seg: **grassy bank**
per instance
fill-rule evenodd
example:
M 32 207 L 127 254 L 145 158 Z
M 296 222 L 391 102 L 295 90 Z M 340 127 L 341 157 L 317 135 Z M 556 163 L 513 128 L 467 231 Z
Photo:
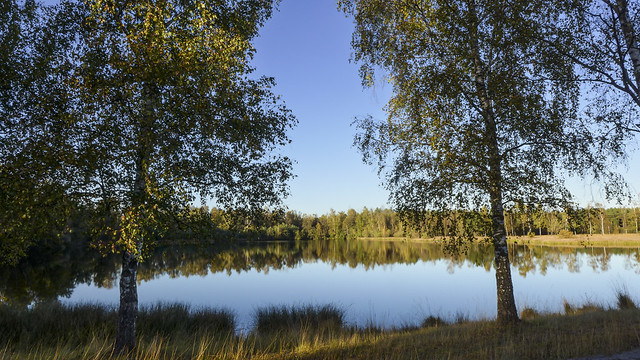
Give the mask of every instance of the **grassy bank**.
M 565 233 L 560 235 L 511 236 L 507 238 L 508 242 L 516 244 L 525 245 L 560 246 L 577 247 L 640 247 L 640 234 L 596 234 L 590 235 Z M 358 240 L 381 241 L 387 241 L 391 242 L 398 241 L 425 242 L 441 242 L 445 240 L 443 237 L 429 238 L 414 238 L 392 237 L 381 237 L 369 238 L 363 237 Z
M 540 314 L 530 308 L 522 311 L 523 320 L 518 326 L 503 328 L 490 321 L 460 321 L 452 325 L 434 316 L 426 318 L 421 326 L 386 331 L 374 328 L 356 329 L 343 323 L 343 311 L 332 306 L 312 307 L 273 307 L 256 310 L 254 328 L 249 334 L 237 335 L 234 331 L 233 315 L 225 311 L 191 310 L 182 305 L 167 305 L 141 309 L 139 321 L 137 350 L 128 357 L 116 357 L 110 352 L 115 332 L 116 309 L 92 305 L 84 305 L 67 307 L 56 304 L 39 305 L 27 310 L 0 307 L 0 359 L 250 359 L 532 359 L 564 359 L 595 354 L 611 354 L 640 346 L 640 312 L 631 299 L 621 295 L 617 304 L 607 308 L 592 304 L 577 306 L 565 303 L 565 314 Z
M 547 235 L 528 237 L 530 236 L 518 237 L 510 237 L 508 241 L 520 244 L 541 245 L 553 246 L 606 247 L 640 247 L 640 234 L 596 234 L 592 235 L 578 234 L 567 234 L 563 235 Z

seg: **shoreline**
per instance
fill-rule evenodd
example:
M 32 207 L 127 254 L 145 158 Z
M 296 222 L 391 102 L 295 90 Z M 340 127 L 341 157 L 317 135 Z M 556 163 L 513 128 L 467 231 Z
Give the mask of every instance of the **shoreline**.
M 630 233 L 628 234 L 594 234 L 590 235 L 586 234 L 577 234 L 570 237 L 564 237 L 557 235 L 511 236 L 506 237 L 509 244 L 522 245 L 551 246 L 549 247 L 597 247 L 640 248 L 640 233 Z M 358 237 L 357 240 L 364 241 L 403 242 L 428 243 L 441 243 L 447 240 L 441 237 L 433 238 L 417 238 L 395 237 Z

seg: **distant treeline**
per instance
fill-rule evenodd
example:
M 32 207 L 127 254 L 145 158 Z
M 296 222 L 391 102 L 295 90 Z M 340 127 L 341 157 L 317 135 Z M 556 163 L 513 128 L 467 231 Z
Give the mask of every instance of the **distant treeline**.
M 473 212 L 459 211 L 450 211 L 445 214 L 435 211 L 422 213 L 419 222 L 407 220 L 409 217 L 389 209 L 378 209 L 370 210 L 365 207 L 361 212 L 351 209 L 346 212 L 332 212 L 320 216 L 303 214 L 293 211 L 265 211 L 256 219 L 250 220 L 242 216 L 230 216 L 224 210 L 200 208 L 198 212 L 209 212 L 214 226 L 224 233 L 233 233 L 244 238 L 259 240 L 351 239 L 363 237 L 423 238 L 447 236 L 454 234 L 461 234 L 464 224 L 473 227 L 472 232 L 479 237 L 487 237 L 490 232 L 490 219 L 488 211 Z M 522 206 L 505 211 L 505 226 L 509 236 L 544 235 L 558 234 L 562 231 L 577 234 L 600 234 L 639 233 L 640 208 L 570 208 L 563 210 L 546 211 L 539 208 L 529 208 Z

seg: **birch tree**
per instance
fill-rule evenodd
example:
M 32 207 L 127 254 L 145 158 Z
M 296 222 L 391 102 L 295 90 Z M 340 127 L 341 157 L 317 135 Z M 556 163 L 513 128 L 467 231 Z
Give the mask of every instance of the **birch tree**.
M 64 140 L 47 153 L 31 153 L 49 160 L 59 168 L 55 179 L 67 195 L 95 214 L 92 224 L 96 245 L 104 251 L 122 253 L 119 317 L 115 345 L 117 353 L 134 347 L 138 304 L 137 287 L 137 269 L 157 241 L 196 198 L 211 199 L 226 208 L 256 211 L 266 206 L 278 206 L 287 192 L 286 182 L 291 176 L 291 160 L 279 154 L 279 149 L 289 143 L 287 132 L 295 123 L 295 118 L 271 90 L 274 79 L 255 75 L 251 62 L 254 51 L 251 42 L 264 22 L 271 16 L 275 2 L 270 0 L 210 0 L 206 1 L 174 0 L 152 1 L 83 0 L 63 2 L 54 13 L 56 31 L 72 34 L 73 41 L 59 44 L 64 51 L 48 72 L 65 91 L 41 117 L 46 136 Z M 27 116 L 10 120 L 12 134 L 32 134 L 33 117 Z M 14 152 L 24 151 L 16 141 Z
M 504 208 L 517 204 L 557 206 L 569 199 L 559 167 L 581 172 L 589 161 L 598 162 L 589 153 L 590 138 L 581 126 L 576 113 L 578 90 L 576 83 L 549 79 L 572 77 L 572 63 L 565 58 L 553 55 L 549 46 L 540 40 L 557 30 L 554 25 L 559 19 L 563 4 L 549 1 L 415 0 L 339 0 L 339 7 L 354 18 L 355 28 L 352 40 L 354 60 L 362 65 L 360 72 L 365 87 L 385 78 L 393 88 L 393 95 L 386 108 L 389 117 L 381 122 L 368 117 L 356 121 L 358 132 L 354 142 L 368 163 L 376 165 L 390 193 L 390 200 L 401 213 L 413 216 L 431 209 L 490 209 L 490 231 L 494 249 L 497 291 L 497 321 L 503 324 L 516 323 L 518 319 L 512 283 L 504 220 Z

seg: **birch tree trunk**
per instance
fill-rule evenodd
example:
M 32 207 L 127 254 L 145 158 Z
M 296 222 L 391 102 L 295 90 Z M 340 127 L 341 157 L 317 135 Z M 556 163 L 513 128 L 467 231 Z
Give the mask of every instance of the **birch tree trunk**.
M 121 277 L 119 283 L 120 289 L 120 302 L 118 314 L 118 320 L 115 347 L 115 353 L 118 354 L 133 349 L 136 341 L 136 322 L 138 310 L 137 277 L 138 261 L 131 252 L 127 251 L 123 253 Z
M 501 160 L 498 142 L 498 133 L 492 103 L 487 90 L 485 66 L 480 56 L 478 33 L 472 32 L 470 41 L 474 55 L 475 90 L 482 110 L 482 116 L 484 120 L 486 144 L 488 152 L 488 167 L 489 191 L 492 221 L 493 240 L 496 272 L 497 302 L 497 321 L 501 324 L 515 323 L 519 321 L 513 292 L 513 288 L 506 235 L 502 194 L 502 179 Z M 470 11 L 473 22 L 478 23 L 474 1 L 470 1 Z
M 138 144 L 135 180 L 131 203 L 134 208 L 148 204 L 147 183 L 149 162 L 154 144 L 155 138 L 154 128 L 156 105 L 157 88 L 149 82 L 145 80 L 142 92 L 144 104 L 144 111 L 137 128 L 137 140 Z M 136 341 L 136 325 L 138 309 L 137 278 L 138 261 L 132 249 L 125 249 L 123 256 L 122 272 L 120 280 L 120 303 L 118 325 L 115 347 L 116 354 L 134 348 Z M 151 240 L 141 237 L 135 239 L 136 250 L 140 252 L 143 242 Z M 148 226 L 149 224 L 143 223 L 139 226 Z

